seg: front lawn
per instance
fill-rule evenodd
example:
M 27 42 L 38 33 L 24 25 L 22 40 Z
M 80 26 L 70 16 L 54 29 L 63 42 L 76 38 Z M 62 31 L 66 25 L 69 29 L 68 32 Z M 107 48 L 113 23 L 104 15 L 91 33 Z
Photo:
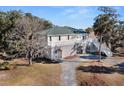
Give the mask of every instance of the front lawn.
M 42 85 L 46 86 L 51 85 L 49 86 L 54 85 L 59 85 L 60 83 L 60 65 L 58 64 L 48 64 L 36 63 L 31 66 L 24 66 L 22 65 L 21 67 L 21 63 L 17 68 L 12 70 L 0 71 L 0 85 Z
M 118 72 L 114 70 L 111 69 L 112 65 L 110 65 L 106 63 L 90 62 L 82 62 L 78 68 L 77 67 L 76 73 L 76 77 L 78 85 L 85 86 L 113 86 L 122 85 L 120 86 L 124 85 L 124 73 Z M 95 69 L 97 70 L 94 70 Z

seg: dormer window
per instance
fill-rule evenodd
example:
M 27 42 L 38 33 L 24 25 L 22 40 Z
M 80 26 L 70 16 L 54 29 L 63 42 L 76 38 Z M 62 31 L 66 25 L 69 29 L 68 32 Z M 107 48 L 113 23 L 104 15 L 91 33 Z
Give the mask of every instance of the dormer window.
M 59 42 L 61 40 L 61 36 L 59 36 Z

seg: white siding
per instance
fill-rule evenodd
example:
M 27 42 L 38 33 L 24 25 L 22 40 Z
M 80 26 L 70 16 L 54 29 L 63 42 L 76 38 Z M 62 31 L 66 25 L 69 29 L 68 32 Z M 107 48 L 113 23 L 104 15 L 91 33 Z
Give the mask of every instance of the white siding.
M 51 36 L 51 40 L 52 39 L 50 42 L 50 35 L 48 38 L 48 45 L 54 47 L 56 44 L 58 46 L 71 45 L 75 44 L 77 41 L 77 43 L 81 41 L 82 40 L 82 36 L 80 35 L 69 35 L 69 41 L 68 39 L 68 35 L 64 35 L 66 36 L 60 36 L 61 39 L 59 41 L 59 36 Z
M 82 35 L 69 35 L 69 41 L 68 39 L 68 35 L 61 36 L 61 38 L 59 41 L 59 35 L 57 36 L 51 36 L 51 40 L 50 42 L 50 37 L 49 35 L 47 41 L 48 39 L 48 44 L 51 48 L 51 57 L 49 58 L 54 59 L 55 58 L 54 49 L 55 46 L 57 46 L 61 48 L 62 52 L 62 58 L 64 58 L 68 56 L 71 56 L 76 54 L 76 51 L 71 54 L 72 50 L 73 52 L 72 47 L 73 47 L 75 43 L 77 43 L 82 42 L 80 41 L 84 38 L 83 37 Z M 89 37 L 85 36 L 84 35 L 85 39 L 84 40 Z
M 71 56 L 76 55 L 76 51 L 74 51 L 72 50 L 73 46 L 74 45 L 71 45 L 67 46 L 69 45 L 61 47 L 62 53 L 62 58 L 64 58 L 68 56 Z

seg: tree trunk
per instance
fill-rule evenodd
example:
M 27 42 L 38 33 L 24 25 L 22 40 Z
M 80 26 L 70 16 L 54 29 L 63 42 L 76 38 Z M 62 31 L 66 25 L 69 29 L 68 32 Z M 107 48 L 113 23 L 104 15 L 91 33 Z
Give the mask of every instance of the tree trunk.
M 100 35 L 100 40 L 99 51 L 99 58 L 98 62 L 101 62 L 101 51 L 102 39 L 102 35 Z
M 109 47 L 110 51 L 112 47 L 111 45 L 111 42 L 109 42 Z
M 32 52 L 30 47 L 29 47 L 28 51 L 27 54 L 28 52 L 28 57 L 29 65 L 30 65 L 34 64 L 32 62 Z
M 29 60 L 29 65 L 30 65 L 34 64 L 32 62 L 32 57 L 30 57 Z
M 28 59 L 28 57 L 29 55 L 27 51 L 25 58 Z
M 112 50 L 112 45 L 110 41 L 107 41 L 105 42 L 107 47 L 111 50 Z

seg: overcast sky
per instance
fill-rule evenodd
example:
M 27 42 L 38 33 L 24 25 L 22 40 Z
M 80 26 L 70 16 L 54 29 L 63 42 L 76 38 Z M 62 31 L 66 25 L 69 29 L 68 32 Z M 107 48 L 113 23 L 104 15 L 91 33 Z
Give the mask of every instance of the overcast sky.
M 16 10 L 20 10 L 24 12 L 29 12 L 36 16 L 41 17 L 39 18 L 44 18 L 52 22 L 53 24 L 63 26 L 70 26 L 72 27 L 84 29 L 88 27 L 92 26 L 92 25 L 94 21 L 94 19 L 100 12 L 96 9 L 98 9 L 97 5 L 96 7 L 90 6 L 91 7 L 85 6 L 79 6 L 75 7 L 67 6 L 16 6 L 18 7 L 12 6 L 14 7 L 10 6 L 0 6 L 0 10 L 3 11 Z M 114 7 L 112 8 L 114 8 L 118 11 L 117 12 L 121 15 L 120 20 L 124 20 L 124 7 L 118 6 Z

